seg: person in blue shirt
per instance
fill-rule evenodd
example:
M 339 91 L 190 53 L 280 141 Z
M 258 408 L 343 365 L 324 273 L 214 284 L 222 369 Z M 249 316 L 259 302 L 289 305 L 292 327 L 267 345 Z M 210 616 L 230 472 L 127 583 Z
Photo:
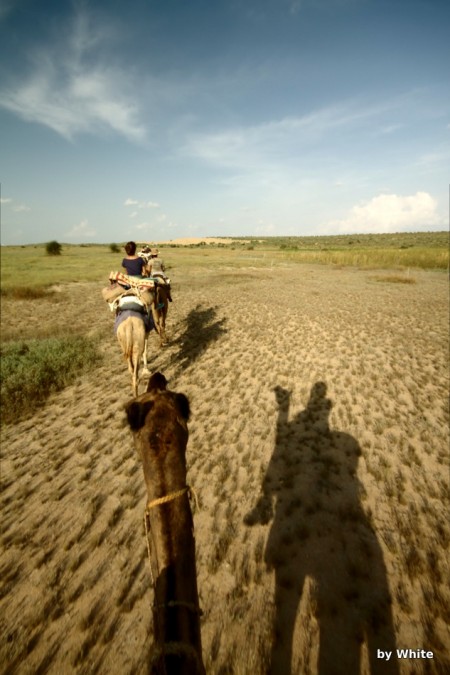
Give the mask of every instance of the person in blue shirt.
M 136 254 L 136 242 L 130 241 L 124 246 L 127 255 L 122 261 L 122 265 L 128 275 L 142 277 L 143 270 L 146 266 L 145 260 Z

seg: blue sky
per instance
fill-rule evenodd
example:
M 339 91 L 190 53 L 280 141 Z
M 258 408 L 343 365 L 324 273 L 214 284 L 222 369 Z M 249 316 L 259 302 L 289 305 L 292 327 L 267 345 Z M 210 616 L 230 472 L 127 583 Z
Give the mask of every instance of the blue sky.
M 0 0 L 0 133 L 1 241 L 3 245 L 57 240 L 63 242 L 158 241 L 182 237 L 296 235 L 433 230 L 448 228 L 450 148 L 450 3 L 446 0 L 207 0 L 56 1 Z

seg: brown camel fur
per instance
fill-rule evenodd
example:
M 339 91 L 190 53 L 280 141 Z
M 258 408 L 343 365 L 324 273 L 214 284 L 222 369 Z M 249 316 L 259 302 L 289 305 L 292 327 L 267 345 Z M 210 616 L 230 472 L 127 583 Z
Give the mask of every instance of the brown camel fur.
M 144 320 L 138 317 L 132 316 L 126 319 L 118 326 L 117 333 L 117 337 L 123 353 L 127 361 L 129 370 L 132 377 L 132 387 L 134 396 L 138 396 L 139 372 L 140 363 L 142 356 L 144 361 L 144 369 L 143 374 L 149 374 L 147 363 L 147 347 L 148 335 L 145 331 Z
M 186 484 L 186 447 L 188 439 L 187 421 L 190 413 L 189 401 L 183 394 L 171 392 L 166 388 L 167 382 L 162 373 L 156 373 L 150 379 L 146 393 L 126 405 L 126 412 L 137 449 L 142 459 L 147 492 L 146 526 L 154 593 L 153 611 L 155 647 L 152 665 L 152 673 L 168 675 L 205 675 L 202 658 L 199 602 L 198 597 L 193 522 L 189 499 L 189 489 Z
M 155 301 L 152 305 L 152 311 L 155 327 L 160 337 L 160 343 L 162 347 L 167 344 L 167 339 L 165 331 L 165 325 L 168 308 L 168 292 L 164 285 L 158 284 L 156 288 Z

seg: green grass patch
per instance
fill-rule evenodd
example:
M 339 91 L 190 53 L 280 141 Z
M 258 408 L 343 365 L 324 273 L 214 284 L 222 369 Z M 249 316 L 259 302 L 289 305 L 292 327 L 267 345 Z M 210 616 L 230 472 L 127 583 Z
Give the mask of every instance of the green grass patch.
M 303 263 L 312 263 L 351 267 L 357 267 L 363 269 L 403 269 L 410 268 L 433 269 L 447 269 L 449 264 L 449 249 L 435 248 L 410 247 L 412 248 L 379 248 L 366 249 L 354 248 L 350 250 L 327 250 L 307 251 L 303 250 L 284 252 L 280 251 L 279 255 L 274 257 L 274 262 L 282 256 L 288 261 Z
M 56 392 L 73 383 L 75 377 L 97 365 L 101 361 L 101 356 L 93 340 L 81 336 L 61 337 L 8 343 L 0 347 L 1 394 L 1 418 L 3 423 L 10 423 L 33 414 L 39 406 L 43 405 L 50 394 Z
M 415 232 L 372 234 L 339 235 L 271 237 L 259 238 L 248 237 L 242 242 L 242 246 L 250 244 L 260 247 L 278 248 L 284 250 L 322 251 L 335 250 L 346 251 L 356 249 L 399 249 L 404 250 L 418 247 L 427 249 L 448 248 L 449 240 L 449 231 L 437 231 L 435 232 Z
M 434 232 L 366 235 L 344 235 L 313 237 L 276 237 L 258 238 L 248 237 L 232 244 L 206 244 L 185 247 L 169 244 L 159 246 L 160 254 L 164 261 L 169 275 L 176 281 L 184 271 L 198 273 L 209 272 L 213 269 L 273 268 L 295 264 L 319 264 L 358 267 L 362 269 L 397 269 L 415 268 L 445 270 L 449 268 L 449 232 Z M 1 246 L 1 286 L 4 291 L 25 287 L 48 290 L 52 285 L 79 282 L 102 282 L 107 286 L 110 270 L 120 270 L 124 252 L 121 244 L 118 253 L 112 251 L 110 244 L 76 245 L 63 244 L 61 255 L 53 256 L 46 254 L 45 245 Z
M 106 286 L 110 270 L 120 270 L 122 260 L 125 255 L 123 250 L 118 254 L 111 251 L 108 245 L 82 246 L 73 246 L 64 244 L 60 255 L 47 255 L 44 245 L 1 247 L 1 285 L 2 289 L 25 287 L 46 288 L 53 285 L 66 283 L 81 282 L 105 281 Z

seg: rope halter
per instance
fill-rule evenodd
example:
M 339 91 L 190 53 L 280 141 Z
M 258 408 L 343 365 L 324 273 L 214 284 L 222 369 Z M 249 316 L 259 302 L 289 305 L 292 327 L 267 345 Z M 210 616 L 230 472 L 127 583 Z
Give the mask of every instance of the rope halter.
M 193 496 L 198 510 L 198 501 L 197 496 L 193 488 L 189 486 L 185 486 L 184 488 L 175 492 L 169 493 L 169 494 L 159 498 L 157 498 L 147 503 L 146 510 L 149 511 L 150 509 L 162 504 L 169 502 L 181 496 L 187 492 L 189 497 Z

